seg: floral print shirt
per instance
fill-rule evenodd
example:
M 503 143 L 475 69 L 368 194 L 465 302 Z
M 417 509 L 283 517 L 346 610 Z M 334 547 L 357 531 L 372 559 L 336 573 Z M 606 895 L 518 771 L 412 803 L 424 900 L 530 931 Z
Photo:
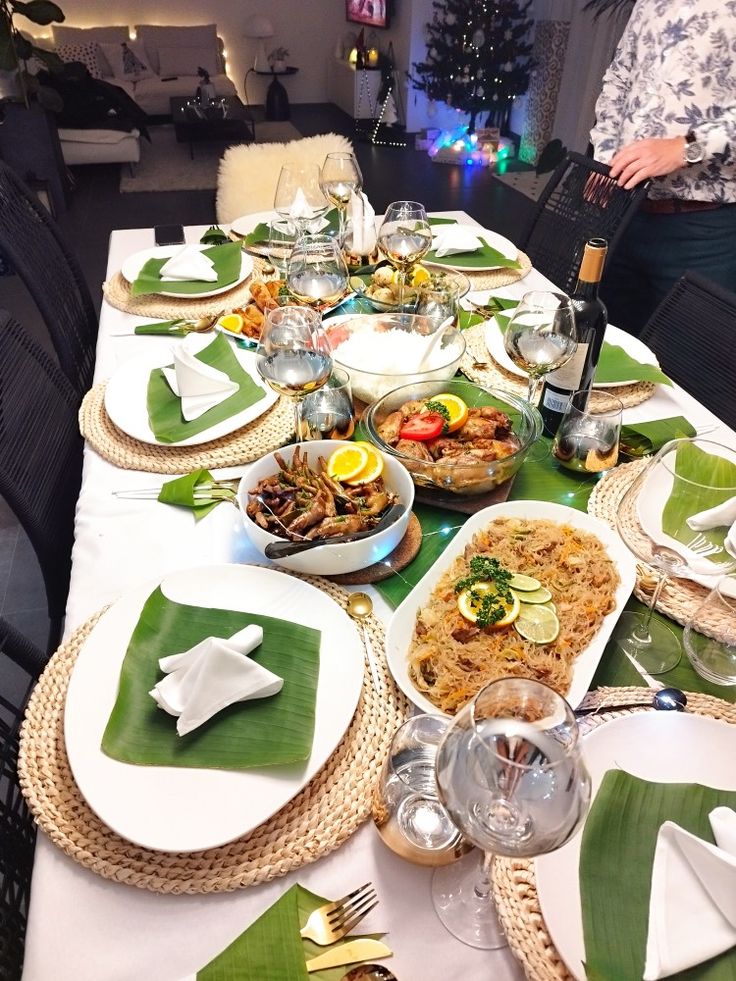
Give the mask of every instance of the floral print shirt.
M 684 167 L 655 181 L 649 191 L 649 198 L 673 198 L 736 203 L 736 0 L 638 0 L 603 82 L 603 88 L 596 105 L 596 122 L 591 134 L 596 159 L 607 164 L 619 148 L 639 139 L 684 136 L 691 130 L 706 153 L 702 163 Z

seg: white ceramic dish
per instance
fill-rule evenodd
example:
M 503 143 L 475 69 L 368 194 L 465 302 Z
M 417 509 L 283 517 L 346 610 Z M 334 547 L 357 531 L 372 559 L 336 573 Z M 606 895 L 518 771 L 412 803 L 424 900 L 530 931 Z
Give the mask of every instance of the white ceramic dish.
M 171 246 L 160 246 L 138 252 L 128 257 L 122 264 L 121 271 L 124 278 L 130 283 L 134 281 L 145 263 L 150 259 L 166 259 L 176 254 L 182 248 L 181 244 Z M 241 252 L 241 269 L 237 280 L 223 287 L 212 289 L 210 284 L 202 282 L 202 290 L 184 295 L 162 289 L 154 295 L 171 297 L 184 301 L 188 298 L 195 297 L 208 297 L 223 294 L 233 289 L 248 278 L 253 270 L 253 259 L 244 252 Z M 212 246 L 207 245 L 197 245 L 200 252 Z
M 488 271 L 499 268 L 497 265 L 470 266 L 457 262 L 459 260 L 471 258 L 474 253 L 463 253 L 442 257 L 426 258 L 422 260 L 423 265 L 438 266 L 459 271 L 464 273 Z M 518 249 L 511 241 L 497 233 L 487 229 L 469 226 L 472 232 L 485 241 L 487 245 L 501 253 L 506 258 L 510 260 L 516 260 L 518 256 Z M 443 226 L 433 226 L 433 234 L 440 231 Z
M 271 561 L 282 567 L 300 572 L 321 575 L 337 575 L 357 571 L 383 559 L 394 550 L 406 533 L 414 498 L 414 485 L 408 472 L 397 460 L 385 455 L 383 476 L 387 489 L 397 494 L 399 501 L 406 509 L 400 519 L 381 532 L 355 542 L 320 546 L 301 554 Z M 261 479 L 276 473 L 280 470 L 272 454 L 268 454 L 251 465 L 242 478 L 238 493 L 238 502 L 247 536 L 254 546 L 263 554 L 269 543 L 283 540 L 263 529 L 245 513 L 250 492 Z M 341 441 L 318 440 L 300 444 L 300 449 L 308 455 L 310 465 L 316 466 L 319 456 L 326 458 L 340 446 L 352 444 Z M 278 451 L 287 464 L 292 458 L 295 446 L 288 446 Z
M 736 790 L 736 771 L 732 764 L 736 750 L 736 727 L 718 720 L 682 713 L 651 712 L 625 716 L 602 725 L 585 737 L 583 743 L 584 758 L 591 774 L 593 796 L 597 793 L 605 772 L 611 769 L 622 769 L 640 778 L 661 783 L 693 782 L 724 790 Z M 572 975 L 579 981 L 585 981 L 583 932 L 578 871 L 582 836 L 580 832 L 562 849 L 535 859 L 537 889 L 543 917 L 556 948 Z
M 528 375 L 514 363 L 506 352 L 504 345 L 503 336 L 496 323 L 494 317 L 485 323 L 485 341 L 488 351 L 500 367 L 518 377 L 526 379 Z M 611 344 L 625 348 L 628 354 L 640 363 L 659 366 L 655 355 L 642 341 L 609 324 L 606 330 L 606 341 Z M 636 383 L 635 379 L 616 382 L 594 383 L 592 387 L 610 389 Z
M 133 438 L 148 444 L 186 446 L 199 445 L 229 434 L 246 425 L 265 413 L 276 402 L 278 395 L 259 377 L 253 353 L 236 346 L 232 349 L 241 365 L 264 392 L 264 397 L 243 411 L 199 433 L 173 444 L 162 444 L 157 441 L 150 427 L 146 403 L 148 381 L 152 369 L 173 363 L 172 353 L 164 355 L 157 344 L 157 349 L 124 363 L 109 380 L 105 392 L 105 408 L 110 418 L 117 427 Z M 189 335 L 188 344 L 200 351 L 213 341 L 211 334 Z
M 347 729 L 357 705 L 363 678 L 363 650 L 356 627 L 344 611 L 326 595 L 307 583 L 273 570 L 248 566 L 226 565 L 178 571 L 166 577 L 161 585 L 167 598 L 187 604 L 234 610 L 256 610 L 262 614 L 288 619 L 321 630 L 320 663 L 314 741 L 308 762 L 288 767 L 266 767 L 244 771 L 127 765 L 106 756 L 99 746 L 116 698 L 120 671 L 130 637 L 145 602 L 156 584 L 144 585 L 115 603 L 102 617 L 83 646 L 73 670 L 65 707 L 65 740 L 71 768 L 81 792 L 94 812 L 115 832 L 140 846 L 165 851 L 194 851 L 218 846 L 251 831 L 290 801 L 326 762 Z
M 615 532 L 603 522 L 585 513 L 564 505 L 537 501 L 521 500 L 494 505 L 478 512 L 467 521 L 437 561 L 396 609 L 389 624 L 386 636 L 386 649 L 388 664 L 396 682 L 409 699 L 424 712 L 439 713 L 439 709 L 416 689 L 409 675 L 407 654 L 410 648 L 418 610 L 427 602 L 436 583 L 476 533 L 496 518 L 509 517 L 544 519 L 567 524 L 593 534 L 603 543 L 609 556 L 615 564 L 621 580 L 615 594 L 615 609 L 605 617 L 601 626 L 589 645 L 577 658 L 574 665 L 571 687 L 566 697 L 573 707 L 577 706 L 586 694 L 607 642 L 635 583 L 635 559 Z

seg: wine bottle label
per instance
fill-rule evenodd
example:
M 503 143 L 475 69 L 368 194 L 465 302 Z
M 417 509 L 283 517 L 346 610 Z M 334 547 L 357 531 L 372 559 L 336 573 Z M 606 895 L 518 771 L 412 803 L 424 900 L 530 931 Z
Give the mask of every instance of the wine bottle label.
M 549 373 L 546 377 L 546 381 L 559 388 L 564 388 L 571 392 L 578 389 L 582 378 L 587 356 L 589 344 L 579 342 L 573 356 L 561 367 Z
M 569 399 L 569 395 L 565 394 L 559 394 L 547 387 L 544 391 L 543 406 L 555 412 L 564 413 L 567 407 Z

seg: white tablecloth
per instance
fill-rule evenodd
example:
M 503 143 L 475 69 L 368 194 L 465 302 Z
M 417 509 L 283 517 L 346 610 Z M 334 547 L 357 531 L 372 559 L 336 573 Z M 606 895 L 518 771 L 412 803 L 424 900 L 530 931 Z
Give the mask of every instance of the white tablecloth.
M 395 955 L 390 965 L 401 981 L 476 981 L 492 977 L 498 981 L 523 977 L 509 950 L 490 952 L 469 949 L 450 936 L 436 919 L 429 896 L 430 872 L 397 859 L 381 842 L 369 822 L 340 850 L 273 883 L 228 894 L 207 896 L 164 896 L 110 882 L 84 869 L 55 848 L 41 832 L 38 836 L 26 948 L 24 981 L 177 981 L 206 964 L 295 881 L 325 896 L 337 896 L 371 879 L 380 897 L 380 905 L 360 927 L 368 932 L 386 930 Z M 94 613 L 143 580 L 157 581 L 170 570 L 214 563 L 259 561 L 243 534 L 236 510 L 222 505 L 196 525 L 190 512 L 152 502 L 116 499 L 111 491 L 157 485 L 162 477 L 117 469 L 87 447 L 76 519 L 76 538 L 66 624 L 67 635 Z M 102 304 L 95 381 L 109 378 L 122 363 L 157 346 L 163 350 L 172 344 L 167 338 L 115 337 L 142 320 Z M 710 437 L 734 443 L 736 436 L 680 388 L 659 386 L 654 397 L 623 415 L 626 423 L 683 414 L 697 427 L 716 427 Z M 112 232 L 107 274 L 116 272 L 127 255 L 155 245 L 152 228 Z M 520 282 L 504 289 L 506 296 L 520 296 L 527 290 L 551 285 L 534 270 Z M 187 228 L 187 241 L 197 242 L 205 227 Z M 385 617 L 391 611 L 376 593 L 376 612 Z M 448 212 L 444 215 L 468 221 L 462 213 Z

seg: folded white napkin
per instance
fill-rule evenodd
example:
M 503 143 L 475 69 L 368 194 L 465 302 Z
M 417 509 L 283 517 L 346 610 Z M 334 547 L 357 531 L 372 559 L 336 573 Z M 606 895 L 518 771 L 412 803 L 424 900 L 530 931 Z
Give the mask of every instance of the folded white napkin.
M 725 549 L 732 557 L 736 558 L 736 495 L 721 504 L 691 516 L 687 520 L 688 527 L 695 531 L 703 531 L 729 525 L 729 531 L 724 542 Z
M 438 230 L 434 231 L 433 248 L 438 258 L 455 254 L 473 252 L 480 248 L 482 243 L 470 227 L 457 224 L 439 226 Z
M 185 652 L 159 659 L 159 666 L 166 675 L 149 693 L 163 710 L 174 716 L 178 716 L 177 729 L 179 736 L 185 736 L 231 703 L 272 696 L 283 688 L 283 680 L 246 656 L 263 642 L 262 628 L 250 624 L 228 639 L 209 637 Z
M 375 210 L 371 206 L 365 193 L 351 191 L 349 214 L 349 219 L 352 230 L 352 240 L 349 248 L 355 255 L 370 255 L 376 248 Z
M 196 245 L 185 245 L 163 265 L 160 271 L 160 278 L 165 281 L 193 281 L 216 282 L 218 277 L 211 259 L 202 253 Z
M 709 817 L 716 845 L 704 841 L 671 822 L 665 822 L 659 830 L 653 865 L 644 981 L 655 981 L 704 962 L 736 945 L 736 813 L 728 807 L 718 807 L 711 812 Z
M 230 396 L 239 389 L 238 383 L 231 380 L 227 374 L 202 362 L 195 355 L 200 350 L 197 346 L 198 340 L 195 335 L 189 335 L 181 344 L 174 348 L 174 368 L 163 367 L 162 372 L 174 394 L 181 398 L 183 418 L 187 421 L 192 421 Z

